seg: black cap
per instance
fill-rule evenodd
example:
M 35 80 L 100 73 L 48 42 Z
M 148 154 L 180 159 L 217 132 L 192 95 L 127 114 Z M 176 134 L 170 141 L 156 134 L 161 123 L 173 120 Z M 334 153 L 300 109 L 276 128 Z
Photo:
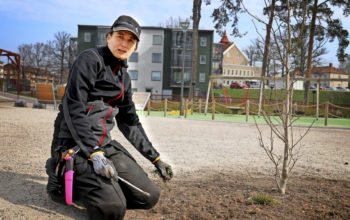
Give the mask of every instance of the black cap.
M 112 31 L 119 31 L 123 30 L 128 31 L 133 33 L 139 42 L 140 37 L 141 29 L 138 23 L 132 17 L 124 15 L 123 15 L 119 17 L 118 17 L 116 21 L 113 24 L 111 28 Z

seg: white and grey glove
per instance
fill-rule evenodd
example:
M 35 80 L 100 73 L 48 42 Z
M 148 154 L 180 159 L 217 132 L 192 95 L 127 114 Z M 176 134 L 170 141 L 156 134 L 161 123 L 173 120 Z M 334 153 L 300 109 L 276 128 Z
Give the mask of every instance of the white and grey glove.
M 111 161 L 104 156 L 104 152 L 102 151 L 96 151 L 90 155 L 90 159 L 93 163 L 93 167 L 95 172 L 100 175 L 110 179 L 111 178 L 116 174 L 116 171 Z

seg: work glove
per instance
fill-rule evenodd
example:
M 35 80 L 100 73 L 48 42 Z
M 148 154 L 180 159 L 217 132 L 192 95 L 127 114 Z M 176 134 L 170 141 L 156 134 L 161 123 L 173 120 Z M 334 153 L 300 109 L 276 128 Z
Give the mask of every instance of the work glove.
M 100 175 L 110 179 L 111 178 L 116 174 L 116 170 L 115 170 L 114 166 L 111 161 L 104 156 L 104 152 L 102 151 L 96 151 L 90 155 L 90 159 L 93 163 L 93 167 L 95 172 Z
M 169 181 L 173 176 L 173 174 L 172 167 L 168 164 L 160 160 L 159 160 L 154 164 L 161 178 L 165 181 Z

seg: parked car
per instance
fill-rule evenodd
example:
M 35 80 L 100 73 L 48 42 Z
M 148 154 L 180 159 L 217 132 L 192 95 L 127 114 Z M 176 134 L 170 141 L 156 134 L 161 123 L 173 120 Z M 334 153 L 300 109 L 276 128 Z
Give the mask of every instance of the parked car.
M 248 86 L 242 83 L 237 82 L 233 82 L 230 84 L 230 88 L 233 89 L 241 89 L 248 88 Z
M 309 89 L 310 87 L 310 90 L 316 90 L 318 88 L 314 85 L 310 85 Z
M 336 91 L 346 91 L 346 89 L 340 86 L 335 87 L 336 89 Z
M 245 85 L 247 85 L 247 87 L 252 88 L 260 88 L 260 81 L 258 80 L 251 80 L 249 81 L 245 81 Z

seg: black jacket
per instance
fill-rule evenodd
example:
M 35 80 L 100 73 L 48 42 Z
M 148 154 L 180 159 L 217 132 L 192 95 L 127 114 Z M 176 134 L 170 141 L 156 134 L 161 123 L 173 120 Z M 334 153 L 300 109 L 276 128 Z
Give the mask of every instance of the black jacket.
M 126 62 L 119 60 L 113 56 L 108 47 L 100 47 L 86 50 L 79 55 L 71 69 L 63 99 L 62 105 L 67 105 L 71 123 L 86 150 L 85 154 L 91 153 L 94 147 L 101 145 L 98 138 L 93 132 L 86 113 L 86 106 L 88 102 L 92 102 L 97 100 L 101 100 L 111 106 L 119 109 L 119 113 L 115 116 L 118 127 L 123 134 L 143 156 L 152 161 L 158 157 L 159 153 L 153 148 L 152 144 L 148 139 L 143 129 L 135 110 L 135 106 L 132 100 L 131 80 L 127 72 L 127 67 Z M 72 139 L 72 135 L 67 125 L 66 120 L 62 119 L 60 123 L 58 139 Z M 61 106 L 58 118 L 63 118 L 64 111 Z

